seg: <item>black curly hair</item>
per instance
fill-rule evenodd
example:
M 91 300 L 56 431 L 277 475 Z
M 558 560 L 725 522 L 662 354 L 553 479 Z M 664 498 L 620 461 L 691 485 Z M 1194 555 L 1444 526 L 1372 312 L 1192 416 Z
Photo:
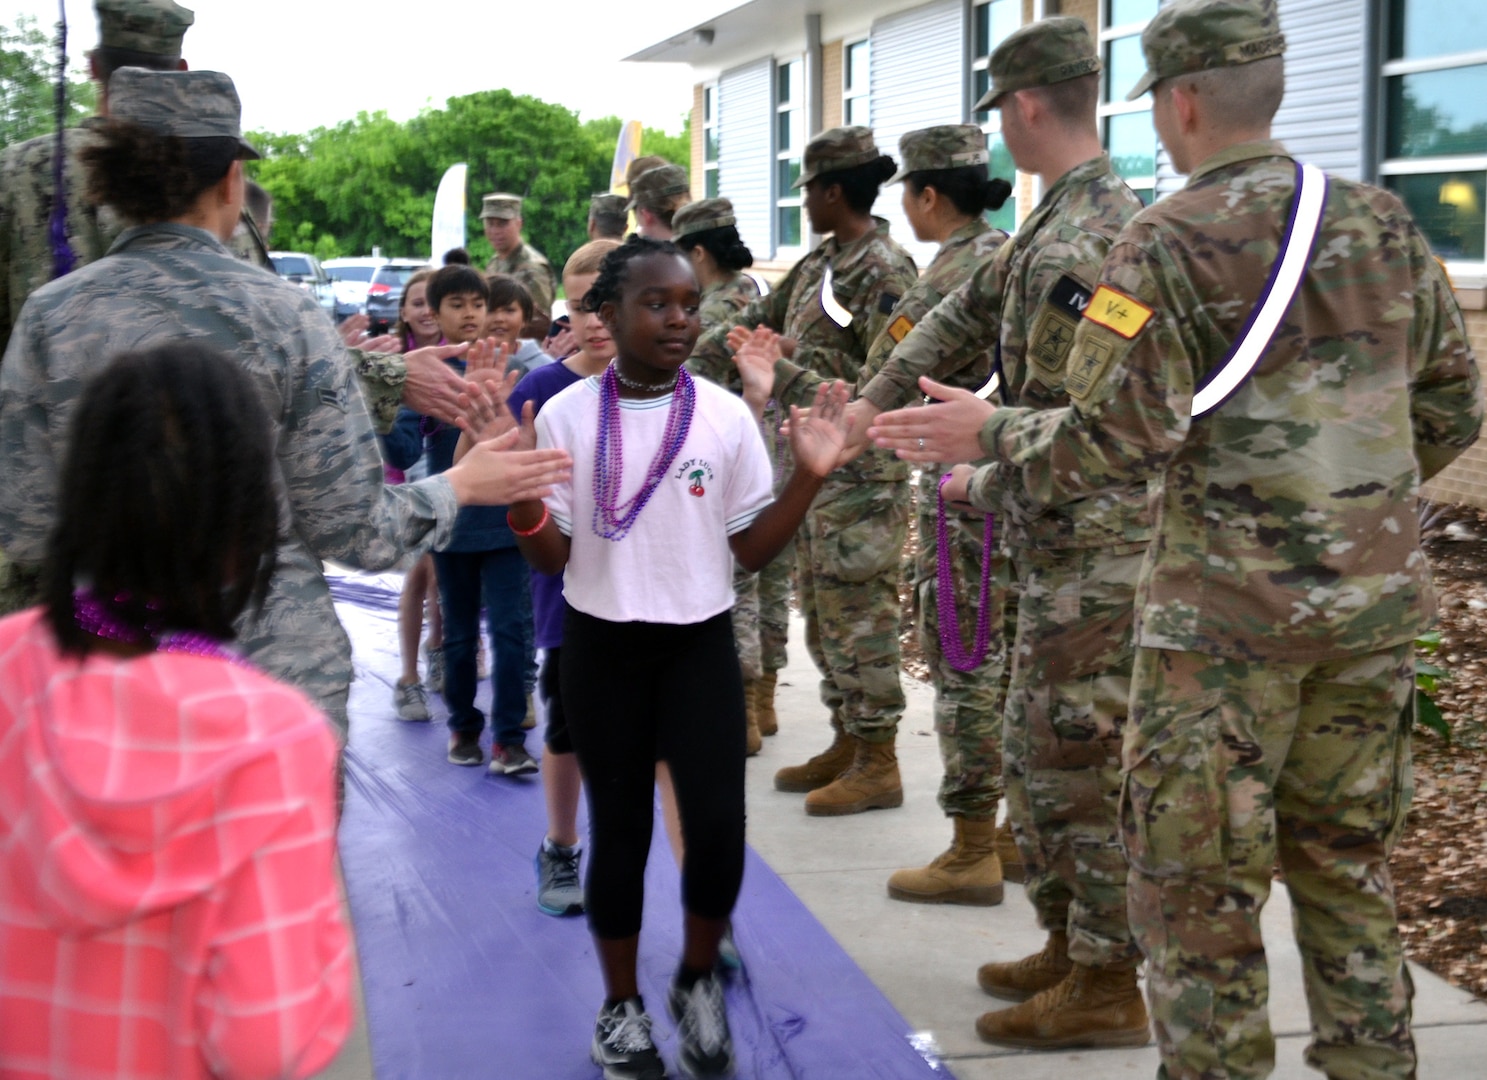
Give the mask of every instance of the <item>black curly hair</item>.
M 205 344 L 182 340 L 116 357 L 84 386 L 72 422 L 59 484 L 58 516 L 50 535 L 42 571 L 42 599 L 50 626 L 63 652 L 83 657 L 98 643 L 74 619 L 73 589 L 86 582 L 122 622 L 153 636 L 161 630 L 199 631 L 225 641 L 234 637 L 234 621 L 249 606 L 263 603 L 274 567 L 279 518 L 273 482 L 275 440 L 269 416 L 250 376 L 226 354 Z
M 680 250 L 689 251 L 699 246 L 709 253 L 723 271 L 738 271 L 752 267 L 754 259 L 750 250 L 744 243 L 735 225 L 726 225 L 721 227 L 694 232 L 674 241 Z
M 999 210 L 1011 194 L 1012 185 L 1003 178 L 989 176 L 985 165 L 968 165 L 944 169 L 915 171 L 907 175 L 904 181 L 916 195 L 931 187 L 949 200 L 962 215 L 977 217 L 989 210 Z
M 231 137 L 182 138 L 163 134 L 129 122 L 112 119 L 99 126 L 97 142 L 82 149 L 80 156 L 87 178 L 88 195 L 95 201 L 112 207 L 131 223 L 141 224 L 174 220 L 189 211 L 202 193 L 225 177 L 234 162 L 243 156 L 242 143 Z
M 870 213 L 882 186 L 897 170 L 894 160 L 885 154 L 876 159 L 850 168 L 818 174 L 811 182 L 823 189 L 836 185 L 841 187 L 844 200 L 852 211 L 859 214 Z
M 655 255 L 667 255 L 683 258 L 680 248 L 670 241 L 652 239 L 633 234 L 625 242 L 605 256 L 598 272 L 598 276 L 582 301 L 583 310 L 590 313 L 597 313 L 605 302 L 619 302 L 624 281 L 630 263 L 637 259 Z

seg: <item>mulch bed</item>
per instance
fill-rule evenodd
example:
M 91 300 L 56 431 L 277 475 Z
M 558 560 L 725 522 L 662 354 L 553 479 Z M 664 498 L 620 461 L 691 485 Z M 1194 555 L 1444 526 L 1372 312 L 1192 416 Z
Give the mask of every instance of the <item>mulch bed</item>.
M 1453 733 L 1450 740 L 1417 727 L 1414 748 L 1415 795 L 1413 808 L 1393 858 L 1401 931 L 1409 957 L 1462 989 L 1487 998 L 1487 513 L 1461 506 L 1427 507 L 1426 549 L 1431 559 L 1440 600 L 1440 647 L 1430 661 L 1448 672 L 1435 697 Z M 923 682 L 929 675 L 911 618 L 911 595 L 906 576 L 900 588 L 904 614 L 901 625 L 904 671 Z M 918 539 L 912 524 L 906 554 L 916 551 Z

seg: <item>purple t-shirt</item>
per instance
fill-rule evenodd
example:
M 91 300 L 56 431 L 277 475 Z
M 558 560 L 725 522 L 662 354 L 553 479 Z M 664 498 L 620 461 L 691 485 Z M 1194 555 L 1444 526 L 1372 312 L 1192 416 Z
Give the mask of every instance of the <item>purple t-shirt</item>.
M 561 646 L 564 613 L 563 582 L 562 574 L 550 575 L 532 570 L 530 580 L 534 626 L 534 643 L 537 648 L 555 648 Z M 540 412 L 545 403 L 560 392 L 583 378 L 561 361 L 534 368 L 519 381 L 507 401 L 514 415 L 519 418 L 525 401 L 533 401 L 534 412 Z

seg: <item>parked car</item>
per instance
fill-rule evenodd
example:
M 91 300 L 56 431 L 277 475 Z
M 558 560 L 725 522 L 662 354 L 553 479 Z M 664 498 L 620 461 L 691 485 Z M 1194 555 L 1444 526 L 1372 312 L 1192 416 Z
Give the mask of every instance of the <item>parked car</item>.
M 337 322 L 356 314 L 364 314 L 368 290 L 376 270 L 389 261 L 382 257 L 349 257 L 324 260 L 322 265 L 330 279 L 335 298 L 334 316 Z
M 369 330 L 373 335 L 388 332 L 397 320 L 404 287 L 408 279 L 417 271 L 428 267 L 428 263 L 420 260 L 404 259 L 389 259 L 375 270 L 367 292 L 365 312 L 371 323 Z
M 271 251 L 269 255 L 279 276 L 309 291 L 328 315 L 333 315 L 335 304 L 335 295 L 329 278 L 319 260 L 312 255 L 294 252 Z

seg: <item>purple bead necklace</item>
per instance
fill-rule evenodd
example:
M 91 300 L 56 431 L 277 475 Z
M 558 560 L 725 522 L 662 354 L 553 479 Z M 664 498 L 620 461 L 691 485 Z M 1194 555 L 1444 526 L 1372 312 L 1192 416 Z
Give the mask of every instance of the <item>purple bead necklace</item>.
M 985 518 L 981 577 L 974 645 L 968 651 L 961 640 L 958 607 L 955 596 L 955 582 L 949 549 L 949 534 L 943 489 L 953 476 L 948 472 L 939 479 L 937 492 L 938 502 L 937 525 L 937 587 L 938 631 L 942 654 L 956 671 L 967 672 L 980 668 L 989 651 L 991 615 L 989 601 L 994 533 L 994 517 L 988 513 Z
M 224 647 L 218 640 L 198 631 L 169 631 L 161 632 L 132 625 L 119 617 L 90 589 L 76 589 L 73 594 L 74 618 L 78 627 L 93 636 L 132 645 L 149 645 L 157 652 L 187 653 L 224 660 L 242 667 L 253 667 L 247 660 Z M 120 593 L 115 602 L 126 602 L 130 596 Z
M 695 405 L 696 392 L 692 378 L 685 368 L 679 369 L 662 441 L 647 471 L 645 481 L 635 495 L 621 504 L 620 495 L 624 467 L 619 385 L 613 360 L 601 378 L 599 428 L 595 459 L 593 529 L 596 535 L 612 541 L 622 540 L 631 529 L 638 516 L 670 469 L 688 435 Z

